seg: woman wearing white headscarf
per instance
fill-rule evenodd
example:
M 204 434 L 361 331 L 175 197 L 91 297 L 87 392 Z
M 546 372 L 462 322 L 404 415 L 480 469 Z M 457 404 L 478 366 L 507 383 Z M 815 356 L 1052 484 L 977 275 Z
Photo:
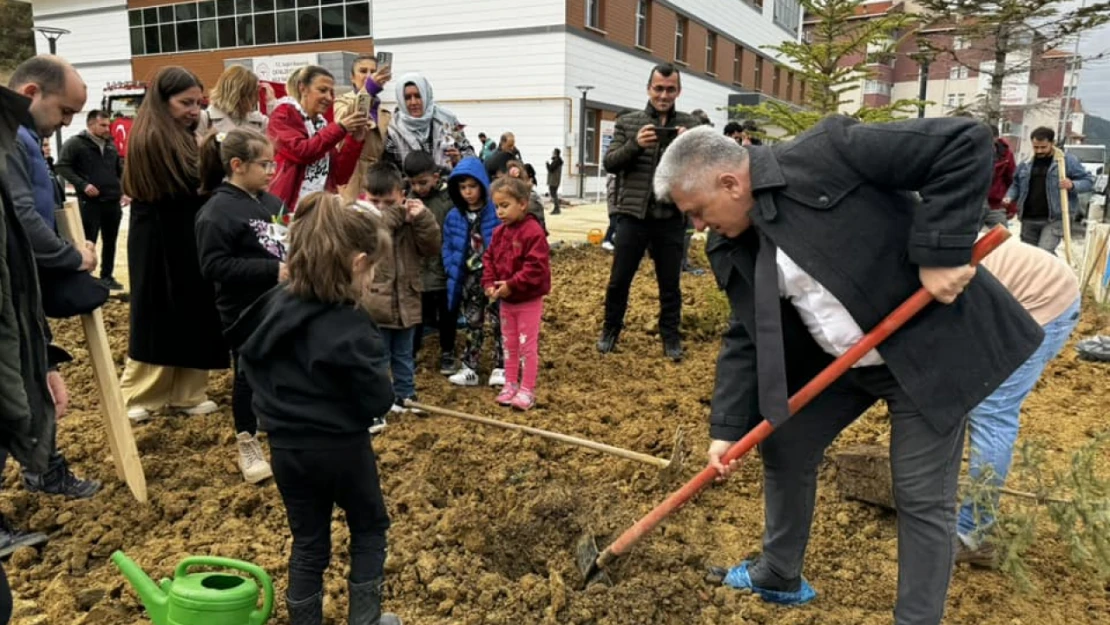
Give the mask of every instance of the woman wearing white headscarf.
M 463 132 L 463 126 L 451 112 L 435 103 L 431 84 L 420 73 L 407 73 L 395 85 L 398 108 L 389 125 L 385 148 L 386 159 L 392 162 L 403 171 L 404 160 L 412 151 L 425 151 L 432 155 L 438 165 L 450 171 L 462 158 L 477 155 Z

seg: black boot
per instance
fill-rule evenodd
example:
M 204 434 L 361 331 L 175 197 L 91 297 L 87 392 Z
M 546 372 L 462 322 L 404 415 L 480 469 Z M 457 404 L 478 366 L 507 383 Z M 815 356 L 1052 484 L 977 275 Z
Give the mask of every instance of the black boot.
M 349 612 L 348 625 L 401 625 L 401 620 L 395 615 L 391 613 L 382 613 L 381 604 L 381 591 L 382 579 L 378 578 L 369 582 L 361 583 L 349 582 Z
M 597 348 L 600 353 L 609 353 L 613 351 L 616 345 L 621 330 L 618 328 L 605 327 L 597 343 Z
M 286 602 L 290 625 L 322 625 L 323 621 L 323 601 L 322 594 L 318 592 L 314 595 L 306 599 L 295 601 L 286 594 Z
M 19 548 L 24 547 L 38 547 L 48 542 L 48 537 L 44 534 L 37 532 L 29 532 L 21 530 L 10 525 L 4 517 L 0 514 L 0 558 L 6 558 Z
M 88 499 L 95 495 L 101 488 L 101 483 L 96 480 L 79 478 L 70 471 L 67 462 L 63 459 L 55 465 L 49 468 L 45 473 L 39 474 L 24 471 L 22 478 L 24 486 L 28 491 L 59 495 L 72 499 Z
M 676 336 L 671 337 L 667 337 L 663 339 L 663 348 L 666 357 L 677 363 L 682 361 L 684 356 L 680 338 Z

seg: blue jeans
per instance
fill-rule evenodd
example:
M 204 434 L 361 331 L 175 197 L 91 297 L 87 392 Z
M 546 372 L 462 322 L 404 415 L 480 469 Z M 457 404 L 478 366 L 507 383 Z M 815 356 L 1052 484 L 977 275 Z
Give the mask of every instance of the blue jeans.
M 1035 386 L 1047 364 L 1060 352 L 1079 320 L 1080 302 L 1078 298 L 1067 310 L 1044 326 L 1045 337 L 1037 351 L 988 397 L 971 411 L 969 418 L 969 440 L 970 448 L 969 476 L 974 481 L 981 480 L 988 466 L 992 472 L 989 483 L 1000 488 L 1004 483 L 1010 467 L 1014 445 L 1018 435 L 1020 411 L 1023 402 Z M 994 523 L 993 512 L 997 507 L 999 495 L 995 492 L 990 509 L 965 500 L 959 512 L 958 529 L 960 536 L 970 540 L 972 544 L 981 542 L 984 532 Z
M 385 351 L 384 356 L 377 361 L 377 366 L 390 369 L 395 399 L 400 400 L 407 399 L 415 396 L 415 386 L 414 339 L 416 327 L 404 329 L 393 329 L 381 328 Z

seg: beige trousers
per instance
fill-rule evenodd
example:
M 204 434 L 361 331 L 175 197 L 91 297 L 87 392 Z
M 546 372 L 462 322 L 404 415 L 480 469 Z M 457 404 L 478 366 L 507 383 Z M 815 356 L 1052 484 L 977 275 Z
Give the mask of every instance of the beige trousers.
M 152 412 L 166 407 L 175 408 L 187 408 L 199 405 L 207 400 L 206 389 L 209 371 L 204 370 L 154 365 L 133 360 L 128 358 L 121 379 L 121 390 L 128 409 L 142 408 Z

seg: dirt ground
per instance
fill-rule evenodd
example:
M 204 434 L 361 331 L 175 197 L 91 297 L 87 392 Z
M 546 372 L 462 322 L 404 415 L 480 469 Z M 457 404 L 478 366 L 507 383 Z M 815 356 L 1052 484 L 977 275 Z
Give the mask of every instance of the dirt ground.
M 748 462 L 738 477 L 711 489 L 666 522 L 613 569 L 615 586 L 594 585 L 581 592 L 573 555 L 576 538 L 587 530 L 608 540 L 665 497 L 654 467 L 447 418 L 405 415 L 374 441 L 392 519 L 386 604 L 411 624 L 722 624 L 845 625 L 890 623 L 897 579 L 895 518 L 887 512 L 839 497 L 832 465 L 824 467 L 806 573 L 820 597 L 804 608 L 785 609 L 703 582 L 703 565 L 735 563 L 758 548 L 763 524 L 759 462 Z M 15 625 L 110 625 L 147 623 L 135 595 L 106 556 L 121 547 L 157 580 L 186 555 L 210 554 L 252 561 L 269 571 L 283 594 L 290 539 L 279 495 L 272 481 L 260 487 L 244 484 L 236 468 L 227 373 L 212 376 L 212 397 L 225 409 L 206 418 L 158 417 L 134 430 L 150 488 L 150 504 L 138 505 L 116 479 L 108 455 L 93 378 L 77 323 L 58 323 L 55 334 L 79 361 L 64 371 L 72 393 L 72 414 L 61 423 L 59 443 L 79 474 L 103 479 L 106 488 L 92 501 L 72 502 L 30 494 L 17 485 L 14 463 L 8 467 L 0 508 L 19 526 L 49 533 L 53 540 L 42 553 L 24 549 L 5 564 L 17 597 Z M 554 290 L 545 311 L 537 410 L 522 416 L 496 407 L 491 388 L 453 389 L 433 368 L 437 350 L 425 349 L 417 379 L 422 401 L 577 435 L 663 457 L 669 455 L 677 427 L 685 427 L 691 456 L 682 473 L 687 478 L 702 467 L 723 300 L 710 276 L 683 277 L 688 357 L 681 365 L 664 360 L 655 330 L 656 292 L 647 262 L 634 287 L 626 329 L 618 352 L 601 358 L 593 347 L 599 327 L 609 258 L 596 248 L 560 251 L 554 262 Z M 1063 545 L 1044 531 L 1028 559 L 1040 591 L 1023 595 L 1003 574 L 959 567 L 951 589 L 946 623 L 985 625 L 1110 623 L 1110 588 L 1088 574 L 1070 570 Z M 1052 364 L 1026 407 L 1022 436 L 1048 444 L 1050 464 L 1062 468 L 1072 450 L 1107 428 L 1108 366 L 1078 361 L 1070 347 Z M 346 531 L 339 512 L 334 521 L 333 564 L 326 581 L 328 623 L 346 623 Z M 886 441 L 887 427 L 877 409 L 847 431 L 836 445 Z M 106 311 L 114 351 L 121 366 L 127 339 L 127 304 L 113 302 Z M 1110 331 L 1110 317 L 1087 312 L 1076 336 Z M 278 607 L 273 623 L 286 623 L 284 608 Z M 1105 476 L 1110 460 L 1105 452 L 1098 462 Z

